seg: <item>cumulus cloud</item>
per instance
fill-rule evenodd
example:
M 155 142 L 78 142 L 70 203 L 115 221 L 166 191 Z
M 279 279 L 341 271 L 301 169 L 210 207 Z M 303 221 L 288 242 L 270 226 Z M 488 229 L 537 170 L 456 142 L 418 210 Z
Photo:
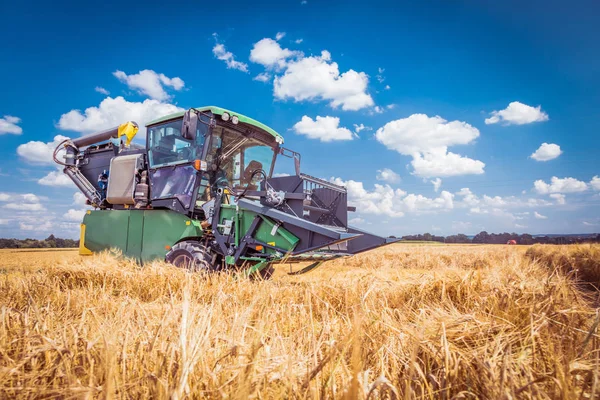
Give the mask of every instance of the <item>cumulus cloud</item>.
M 536 180 L 534 183 L 534 188 L 536 192 L 540 194 L 563 193 L 572 193 L 586 191 L 588 187 L 586 183 L 570 177 L 560 178 L 553 176 L 550 183 L 546 183 L 545 181 L 541 180 Z
M 322 100 L 328 102 L 332 108 L 340 107 L 344 110 L 350 110 L 354 111 L 374 105 L 374 101 L 367 91 L 369 80 L 368 75 L 363 72 L 358 72 L 351 69 L 341 74 L 337 63 L 332 62 L 330 53 L 324 49 L 319 56 L 302 57 L 297 60 L 287 61 L 284 74 L 274 77 L 274 96 L 280 100 L 292 99 L 297 102 Z
M 455 194 L 460 198 L 455 204 L 460 208 L 469 208 L 472 214 L 492 214 L 496 216 L 507 215 L 504 210 L 506 209 L 529 208 L 549 206 L 551 202 L 542 199 L 534 198 L 521 198 L 513 196 L 501 197 L 503 196 L 491 196 L 484 194 L 480 197 L 474 193 L 468 188 L 463 188 Z M 511 218 L 518 219 L 523 219 L 515 216 L 511 213 Z M 520 215 L 528 215 L 528 212 L 521 212 Z
M 83 193 L 79 192 L 75 192 L 73 195 L 73 205 L 82 206 L 83 206 L 87 205 L 86 200 L 87 202 L 87 199 Z
M 184 87 L 184 81 L 178 77 L 170 78 L 161 73 L 159 74 L 152 70 L 145 69 L 136 74 L 127 75 L 125 72 L 118 70 L 113 73 L 114 76 L 127 85 L 130 89 L 135 90 L 155 100 L 164 101 L 170 99 L 170 95 L 166 92 L 165 87 L 170 87 L 178 91 Z
M 20 194 L 16 194 L 6 193 L 0 192 L 0 202 L 8 202 L 31 203 L 40 203 L 41 199 L 40 197 L 32 193 Z
M 20 145 L 17 148 L 17 154 L 24 160 L 33 164 L 39 164 L 50 165 L 54 164 L 52 157 L 54 150 L 60 143 L 69 138 L 61 135 L 56 135 L 52 142 L 31 141 Z
M 6 115 L 2 118 L 0 118 L 0 135 L 7 134 L 13 134 L 18 135 L 22 134 L 22 128 L 17 125 L 21 122 L 20 118 L 8 115 Z
M 595 176 L 591 179 L 590 183 L 590 187 L 591 186 L 593 190 L 600 191 L 600 178 L 599 176 Z
M 71 187 L 75 185 L 68 176 L 64 174 L 61 170 L 57 170 L 49 173 L 37 181 L 40 185 L 56 187 Z
M 226 63 L 228 69 L 235 69 L 244 72 L 248 73 L 248 64 L 235 60 L 235 55 L 231 52 L 226 50 L 225 46 L 221 43 L 218 42 L 218 35 L 215 33 L 213 33 L 216 43 L 212 50 L 213 53 L 216 58 Z
M 41 211 L 45 210 L 45 208 L 42 204 L 38 203 L 9 203 L 3 206 L 3 207 L 7 209 L 15 210 L 20 211 Z
M 513 125 L 511 124 L 519 125 L 537 122 L 547 121 L 549 119 L 548 114 L 541 110 L 541 106 L 534 107 L 515 101 L 509 104 L 506 109 L 497 111 L 492 111 L 489 118 L 485 119 L 485 123 L 488 124 L 502 123 L 506 125 Z
M 419 153 L 415 153 L 411 162 L 414 171 L 414 175 L 425 178 L 436 177 L 446 177 L 473 174 L 483 174 L 485 165 L 483 162 L 440 149 L 436 149 L 435 151 L 427 152 L 422 155 Z
M 297 51 L 293 51 L 286 48 L 282 48 L 278 42 L 270 38 L 265 38 L 255 43 L 250 53 L 250 61 L 264 66 L 268 68 L 275 68 L 280 70 L 286 66 L 289 59 L 293 57 L 301 57 L 304 53 Z
M 400 182 L 401 178 L 399 174 L 388 168 L 385 168 L 381 170 L 377 170 L 376 180 L 382 181 L 393 184 Z
M 29 211 L 33 212 L 45 210 L 45 207 L 41 204 L 41 200 L 39 196 L 31 193 L 21 194 L 16 194 L 0 193 L 0 201 L 8 203 L 2 207 L 9 210 L 24 211 Z
M 468 144 L 475 140 L 479 135 L 478 129 L 464 122 L 458 121 L 449 122 L 439 116 L 431 117 L 424 114 L 414 114 L 409 117 L 392 121 L 376 131 L 376 139 L 389 148 L 405 155 L 411 155 L 418 152 L 428 152 L 438 149 L 444 149 L 453 145 L 461 145 Z
M 430 183 L 432 183 L 434 187 L 434 191 L 437 192 L 438 192 L 442 184 L 442 180 L 440 178 L 436 178 L 436 179 L 430 181 Z
M 140 135 L 145 137 L 145 124 L 159 117 L 184 110 L 183 108 L 157 100 L 151 99 L 147 99 L 142 102 L 130 102 L 119 96 L 115 98 L 107 97 L 97 106 L 87 108 L 83 113 L 79 110 L 72 110 L 62 115 L 59 120 L 58 127 L 63 130 L 77 131 L 83 133 L 90 133 L 114 127 L 131 120 L 137 122 L 140 128 Z
M 392 121 L 377 130 L 375 138 L 389 149 L 394 150 L 404 155 L 408 155 L 413 157 L 412 165 L 414 174 L 423 178 L 444 177 L 469 174 L 484 174 L 485 163 L 448 151 L 448 146 L 470 144 L 480 135 L 478 129 L 464 122 L 458 121 L 449 122 L 439 116 L 431 117 L 424 114 L 414 114 L 409 117 Z
M 20 230 L 29 231 L 50 231 L 53 227 L 52 223 L 49 221 L 45 221 L 41 223 L 33 223 L 19 222 L 19 226 Z
M 562 152 L 559 145 L 546 143 L 542 143 L 542 144 L 535 152 L 531 154 L 531 158 L 537 161 L 548 161 L 556 158 L 560 156 Z
M 265 83 L 271 80 L 271 74 L 267 72 L 263 72 L 255 76 L 253 79 L 254 80 Z
M 354 180 L 344 181 L 339 178 L 332 178 L 331 181 L 337 184 L 347 187 L 349 204 L 357 206 L 357 212 L 368 214 L 385 215 L 391 217 L 401 217 L 407 213 L 428 213 L 454 209 L 453 199 L 455 195 L 443 190 L 437 198 L 430 198 L 417 194 L 408 194 L 404 191 L 400 189 L 394 189 L 388 185 L 375 184 L 373 190 L 366 190 L 362 182 L 352 181 Z
M 95 91 L 104 95 L 109 95 L 110 93 L 109 91 L 102 87 L 96 86 L 95 89 Z
M 302 119 L 293 126 L 293 128 L 297 134 L 304 135 L 311 139 L 317 139 L 323 142 L 326 142 L 342 140 L 352 140 L 353 136 L 352 131 L 344 127 L 339 127 L 340 120 L 338 117 L 324 116 L 326 117 L 317 116 L 315 120 L 305 115 Z
M 277 41 L 281 40 L 284 36 L 285 38 L 286 33 L 284 32 L 277 32 L 276 37 L 276 39 Z
M 64 219 L 68 221 L 77 222 L 81 222 L 87 210 L 85 209 L 69 209 L 63 216 Z
M 359 217 L 356 217 L 349 220 L 348 219 L 348 224 L 351 225 L 360 225 L 364 223 L 365 221 L 364 219 Z
M 552 193 L 554 194 L 550 194 L 549 197 L 554 199 L 558 205 L 562 205 L 566 204 L 565 196 L 564 194 L 556 193 Z
M 372 130 L 372 128 L 364 125 L 364 124 L 360 123 L 362 124 L 353 124 L 354 128 L 354 132 L 357 134 L 361 132 L 362 130 L 366 130 L 368 131 Z
M 534 217 L 537 219 L 547 219 L 548 217 L 541 214 L 536 211 L 534 213 Z

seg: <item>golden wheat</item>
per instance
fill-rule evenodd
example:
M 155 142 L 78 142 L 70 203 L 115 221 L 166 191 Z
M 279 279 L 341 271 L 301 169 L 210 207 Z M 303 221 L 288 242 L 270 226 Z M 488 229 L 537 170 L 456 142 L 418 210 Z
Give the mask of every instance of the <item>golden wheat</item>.
M 289 265 L 279 265 L 272 281 L 256 282 L 226 274 L 210 275 L 190 274 L 159 262 L 143 267 L 105 253 L 82 259 L 66 252 L 64 261 L 46 254 L 1 253 L 0 267 L 0 398 L 264 398 L 428 398 L 456 399 L 479 398 L 594 398 L 600 396 L 598 317 L 591 294 L 574 285 L 568 270 L 551 266 L 541 254 L 558 250 L 548 246 L 527 255 L 521 246 L 421 246 L 397 244 L 348 259 L 333 261 L 304 276 L 288 276 Z M 581 247 L 560 247 L 562 253 L 575 255 Z M 597 265 L 599 246 L 589 246 Z

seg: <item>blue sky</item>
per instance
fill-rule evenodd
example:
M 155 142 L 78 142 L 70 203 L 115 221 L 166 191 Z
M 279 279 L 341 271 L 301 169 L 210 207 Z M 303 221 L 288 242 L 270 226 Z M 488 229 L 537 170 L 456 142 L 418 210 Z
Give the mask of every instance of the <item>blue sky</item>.
M 46 237 L 49 233 L 76 238 L 84 207 L 74 188 L 52 165 L 48 153 L 56 136 L 76 136 L 117 125 L 131 118 L 141 123 L 176 109 L 211 104 L 235 110 L 269 125 L 285 137 L 285 146 L 301 153 L 303 172 L 347 185 L 350 199 L 360 210 L 351 216 L 355 225 L 377 233 L 400 235 L 427 231 L 436 234 L 491 232 L 571 233 L 600 232 L 600 169 L 597 121 L 600 107 L 600 28 L 595 20 L 600 7 L 596 2 L 412 2 L 296 1 L 261 4 L 234 1 L 208 9 L 201 3 L 160 4 L 148 1 L 138 5 L 107 1 L 94 6 L 79 2 L 14 2 L 1 5 L 3 46 L 0 57 L 0 237 Z M 277 166 L 278 173 L 290 173 L 291 164 Z

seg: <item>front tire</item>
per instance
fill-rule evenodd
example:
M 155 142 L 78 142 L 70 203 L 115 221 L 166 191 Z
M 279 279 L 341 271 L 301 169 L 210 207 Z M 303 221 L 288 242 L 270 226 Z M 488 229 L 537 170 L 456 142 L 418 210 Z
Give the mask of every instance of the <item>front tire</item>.
M 196 241 L 187 240 L 178 243 L 173 246 L 166 255 L 165 261 L 172 264 L 176 267 L 186 269 L 191 272 L 199 272 L 203 271 L 208 272 L 214 269 L 213 262 L 213 257 L 209 249 L 202 244 Z

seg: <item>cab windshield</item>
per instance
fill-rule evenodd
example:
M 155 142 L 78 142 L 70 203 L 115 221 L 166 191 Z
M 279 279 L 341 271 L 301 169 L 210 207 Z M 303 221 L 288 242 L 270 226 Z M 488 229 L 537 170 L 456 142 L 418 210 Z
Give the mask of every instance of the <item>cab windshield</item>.
M 203 145 L 208 127 L 207 125 L 199 122 L 197 126 L 196 138 L 192 140 L 183 138 L 181 131 L 182 125 L 182 119 L 178 119 L 148 128 L 148 155 L 150 167 L 155 168 L 165 166 L 192 162 L 197 159 L 201 158 Z
M 254 138 L 245 137 L 241 133 L 223 126 L 218 126 L 213 129 L 210 147 L 207 156 L 207 161 L 213 173 L 212 183 L 218 186 L 229 186 L 234 188 L 247 187 L 255 191 L 258 187 L 258 182 L 262 179 L 262 175 L 254 172 L 261 169 L 269 176 L 274 158 L 274 152 L 273 148 Z

